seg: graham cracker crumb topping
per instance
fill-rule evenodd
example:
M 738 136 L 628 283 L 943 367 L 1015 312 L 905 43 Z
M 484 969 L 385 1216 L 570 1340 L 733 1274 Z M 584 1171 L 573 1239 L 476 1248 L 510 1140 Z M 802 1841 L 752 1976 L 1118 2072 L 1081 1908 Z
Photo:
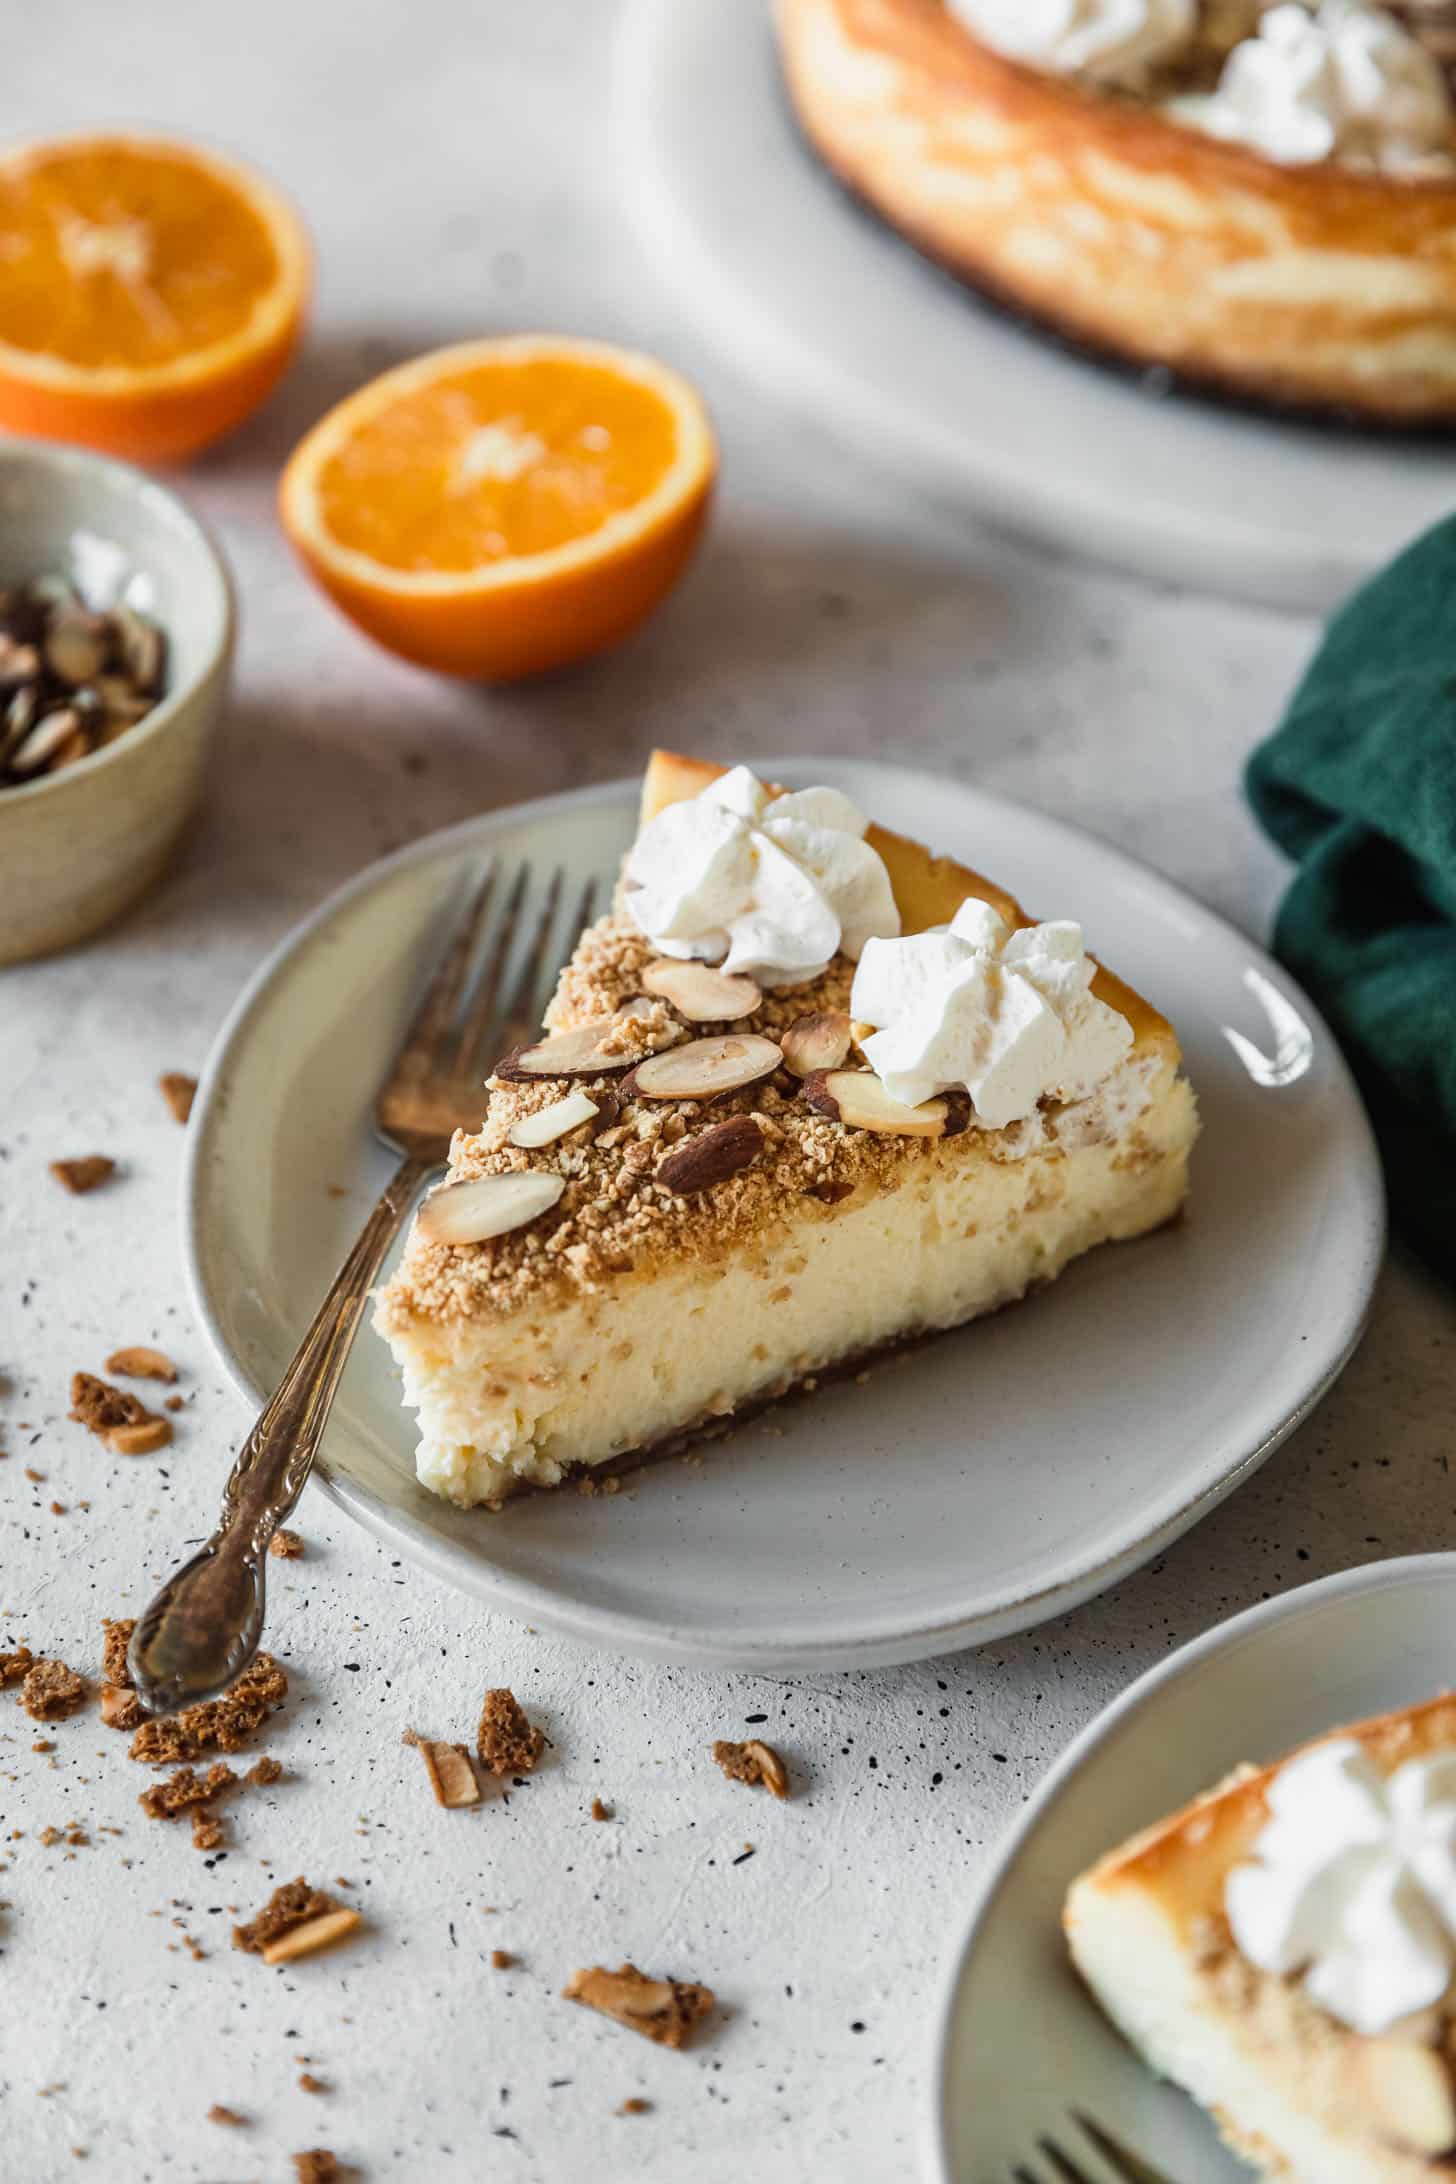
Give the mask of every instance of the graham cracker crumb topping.
M 481 1763 L 495 1776 L 532 1772 L 538 1762 L 545 1745 L 544 1731 L 532 1725 L 509 1689 L 491 1689 L 485 1695 L 478 1731 L 477 1748 Z
M 62 1719 L 72 1714 L 85 1696 L 86 1686 L 83 1678 L 59 1659 L 41 1657 L 29 1668 L 21 1684 L 20 1703 L 33 1720 L 42 1722 Z
M 632 1099 L 630 1085 L 604 1077 L 582 1082 L 591 1097 L 619 1102 L 609 1127 L 579 1130 L 540 1148 L 524 1149 L 509 1142 L 514 1123 L 561 1098 L 561 1080 L 490 1081 L 488 1113 L 479 1133 L 458 1133 L 451 1149 L 450 1181 L 528 1169 L 561 1176 L 565 1187 L 555 1206 L 528 1226 L 474 1245 L 446 1245 L 413 1235 L 402 1269 L 382 1295 L 385 1332 L 418 1316 L 446 1321 L 516 1308 L 533 1298 L 600 1292 L 624 1272 L 668 1258 L 713 1261 L 780 1220 L 785 1201 L 830 1208 L 858 1191 L 893 1187 L 912 1170 L 944 1159 L 991 1158 L 994 1133 L 970 1133 L 954 1142 L 893 1138 L 848 1128 L 806 1105 L 797 1078 L 785 1067 L 773 1076 L 708 1101 Z M 611 1012 L 637 992 L 654 950 L 620 910 L 584 933 L 549 1012 L 552 1029 L 565 1029 Z M 751 1163 L 709 1189 L 678 1194 L 655 1178 L 660 1162 L 701 1133 L 737 1116 L 753 1118 L 764 1143 Z M 855 965 L 840 955 L 816 981 L 763 996 L 760 1007 L 732 1030 L 775 1038 L 805 1012 L 845 1012 Z M 622 1035 L 639 1052 L 652 1040 L 670 1046 L 697 1035 L 660 1001 L 649 1005 L 657 1015 L 624 1017 Z
M 286 1673 L 272 1656 L 261 1652 L 222 1697 L 187 1708 L 177 1714 L 143 1722 L 130 1746 L 130 1756 L 154 1766 L 195 1760 L 211 1749 L 234 1752 L 287 1694 Z

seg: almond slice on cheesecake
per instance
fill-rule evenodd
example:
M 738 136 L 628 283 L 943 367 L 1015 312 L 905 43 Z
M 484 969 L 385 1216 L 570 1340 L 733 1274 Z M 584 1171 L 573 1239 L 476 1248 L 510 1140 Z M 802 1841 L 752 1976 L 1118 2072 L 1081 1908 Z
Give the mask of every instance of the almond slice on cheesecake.
M 1083 950 L 1076 925 L 1031 926 L 1012 896 L 974 872 L 867 822 L 838 790 L 783 791 L 702 761 L 657 752 L 647 771 L 639 831 L 613 909 L 584 933 L 558 984 L 542 1040 L 497 1065 L 480 1132 L 456 1140 L 446 1181 L 426 1200 L 375 1314 L 418 1416 L 421 1482 L 464 1506 L 679 1447 L 830 1369 L 1014 1302 L 1099 1242 L 1137 1236 L 1172 1219 L 1184 1200 L 1197 1115 L 1170 1024 Z

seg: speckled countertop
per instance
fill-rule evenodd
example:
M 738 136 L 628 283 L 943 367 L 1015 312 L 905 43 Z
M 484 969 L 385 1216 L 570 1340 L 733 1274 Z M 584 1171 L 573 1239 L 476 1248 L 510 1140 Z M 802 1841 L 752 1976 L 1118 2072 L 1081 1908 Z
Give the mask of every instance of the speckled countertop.
M 1018 551 L 896 491 L 729 377 L 651 285 L 615 214 L 605 169 L 602 80 L 613 11 L 578 0 L 305 8 L 267 0 L 233 11 L 141 0 L 104 36 L 90 0 L 57 0 L 7 58 L 6 110 L 29 131 L 130 117 L 201 130 L 267 166 L 303 205 L 321 250 L 319 305 L 306 353 L 271 409 L 185 481 L 234 562 L 244 606 L 238 684 L 206 814 L 178 873 L 141 913 L 85 953 L 0 977 L 0 1627 L 94 1668 L 101 1617 L 142 1601 L 181 1541 L 204 1531 L 242 1416 L 189 1319 L 175 1235 L 181 1136 L 154 1088 L 161 1069 L 196 1069 L 240 981 L 295 918 L 375 855 L 471 810 L 634 769 L 654 739 L 751 757 L 777 747 L 892 755 L 981 781 L 1074 819 L 1157 864 L 1251 931 L 1263 930 L 1281 875 L 1236 797 L 1239 766 L 1311 644 L 1308 626 L 1126 584 Z M 287 1778 L 235 1806 L 227 1855 L 209 1859 L 136 1809 L 141 1774 L 92 1711 L 44 1733 L 0 1701 L 0 2165 L 5 2183 L 286 2180 L 292 2150 L 327 2145 L 366 2179 L 906 2179 L 916 2164 L 932 2011 L 947 1947 L 985 1853 L 1064 1742 L 1134 1674 L 1213 1621 L 1275 1590 L 1373 1556 L 1453 1544 L 1450 1304 L 1399 1260 L 1386 1271 L 1368 1339 L 1332 1396 L 1257 1478 L 1155 1566 L 1075 1615 L 1001 1647 L 901 1670 L 807 1681 L 686 1673 L 587 1655 L 440 1593 L 308 1495 L 303 1561 L 277 1567 L 272 1634 L 295 1686 L 272 1738 Z M 711 397 L 725 442 L 725 485 L 710 543 L 672 607 L 636 642 L 595 670 L 504 696 L 434 683 L 368 650 L 294 573 L 270 514 L 277 465 L 306 423 L 371 370 L 442 339 L 537 323 L 635 339 L 685 363 Z M 411 1721 L 464 1736 L 485 1683 L 511 1683 L 552 1736 L 549 1760 L 526 1786 L 469 1814 L 438 1813 L 399 1734 Z M 121 1343 L 151 1341 L 181 1361 L 188 1406 L 164 1456 L 120 1461 L 65 1419 L 68 1375 Z M 711 1981 L 728 2006 L 716 2033 L 691 2054 L 664 2053 L 557 1999 L 572 1966 L 625 1955 Z M 296 1873 L 353 1880 L 369 1929 L 336 1957 L 272 1971 L 228 1948 L 229 1915 Z M 704 1746 L 751 1723 L 785 1749 L 802 1790 L 787 1807 L 722 1782 Z M 92 1149 L 117 1155 L 123 1175 L 89 1200 L 64 1197 L 45 1162 Z M 42 1845 L 41 1830 L 76 1821 L 90 1846 Z M 236 2133 L 204 2120 L 214 2101 L 251 2119 Z

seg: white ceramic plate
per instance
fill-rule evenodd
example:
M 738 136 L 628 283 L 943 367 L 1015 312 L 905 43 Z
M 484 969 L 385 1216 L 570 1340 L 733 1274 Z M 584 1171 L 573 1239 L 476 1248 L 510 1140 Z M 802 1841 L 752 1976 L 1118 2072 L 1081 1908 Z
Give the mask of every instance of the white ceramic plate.
M 955 1962 L 942 2020 L 927 2165 L 940 2184 L 1006 2184 L 1017 2161 L 1050 2181 L 1056 2173 L 1034 2155 L 1039 2134 L 1052 2131 L 1082 2158 L 1084 2145 L 1064 2119 L 1076 2108 L 1111 2127 L 1123 2143 L 1179 2184 L 1246 2184 L 1250 2172 L 1219 2146 L 1216 2131 L 1185 2096 L 1155 2080 L 1105 2021 L 1070 1969 L 1058 1927 L 1061 1901 L 1074 1876 L 1131 1833 L 1181 1806 L 1243 1760 L 1265 1761 L 1330 1728 L 1449 1689 L 1456 1650 L 1456 1553 L 1396 1559 L 1340 1574 L 1263 1603 L 1206 1634 L 1145 1675 L 1096 1719 L 1053 1768 L 997 1858 Z M 1086 2164 L 1098 2183 L 1108 2174 L 1094 2156 Z
M 948 781 L 890 766 L 798 758 L 764 762 L 778 779 L 837 783 L 884 822 L 992 873 L 1043 913 L 1081 916 L 1093 945 L 1177 1021 L 1205 1115 L 1190 1221 L 1152 1238 L 1090 1255 L 1043 1296 L 876 1371 L 867 1385 L 835 1386 L 713 1446 L 700 1467 L 656 1466 L 629 1495 L 527 1497 L 500 1516 L 456 1510 L 415 1485 L 412 1434 L 385 1346 L 366 1328 L 344 1379 L 325 1447 L 327 1484 L 342 1504 L 397 1550 L 504 1610 L 602 1644 L 678 1660 L 769 1668 L 846 1666 L 916 1658 L 1025 1627 L 1104 1588 L 1194 1521 L 1264 1457 L 1328 1386 L 1358 1337 L 1383 1244 L 1383 1200 L 1368 1128 L 1339 1054 L 1297 990 L 1260 951 L 1163 880 L 1062 824 Z M 441 896 L 486 851 L 605 874 L 631 838 L 636 788 L 622 783 L 478 817 L 383 861 L 333 898 L 264 967 L 220 1034 L 192 1124 L 184 1239 L 197 1306 L 226 1365 L 252 1402 L 273 1387 L 387 1169 L 365 1115 L 437 941 Z
M 674 298 L 749 375 L 847 442 L 856 462 L 885 461 L 1025 534 L 1162 579 L 1180 579 L 1262 603 L 1323 610 L 1449 509 L 1456 486 L 1456 447 L 1269 419 L 1150 388 L 1061 349 L 985 307 L 847 200 L 800 144 L 779 82 L 766 0 L 634 0 L 620 32 L 613 103 L 613 164 L 635 223 Z

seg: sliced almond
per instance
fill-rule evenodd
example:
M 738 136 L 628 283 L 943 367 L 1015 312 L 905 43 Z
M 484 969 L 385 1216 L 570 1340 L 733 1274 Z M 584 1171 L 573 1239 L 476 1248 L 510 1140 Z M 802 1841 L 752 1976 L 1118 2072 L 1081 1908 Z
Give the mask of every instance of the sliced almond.
M 171 1442 L 172 1427 L 168 1419 L 152 1416 L 137 1423 L 126 1423 L 109 1428 L 104 1437 L 114 1453 L 129 1455 L 151 1453 Z
M 782 1050 L 774 1041 L 755 1034 L 727 1034 L 693 1040 L 640 1061 L 633 1074 L 632 1086 L 636 1095 L 658 1100 L 709 1099 L 746 1086 L 772 1074 L 782 1061 Z
M 951 1107 L 943 1096 L 912 1106 L 891 1097 L 875 1074 L 867 1071 L 839 1070 L 817 1073 L 804 1081 L 803 1094 L 812 1108 L 850 1127 L 883 1134 L 936 1137 L 946 1134 Z
M 688 1195 L 717 1186 L 752 1163 L 761 1150 L 765 1139 L 761 1127 L 750 1115 L 735 1115 L 685 1140 L 663 1159 L 655 1171 L 655 1180 L 678 1194 Z
M 138 1345 L 119 1349 L 105 1359 L 105 1370 L 127 1377 L 138 1377 L 172 1383 L 178 1378 L 176 1365 L 161 1351 L 151 1347 Z
M 448 1743 L 419 1740 L 418 1747 L 422 1755 L 437 1802 L 444 1807 L 455 1809 L 476 1804 L 480 1801 L 480 1786 L 464 1746 Z
M 273 1965 L 311 1954 L 334 1944 L 360 1925 L 362 1916 L 356 1909 L 341 1907 L 293 1927 L 265 1946 L 261 1953 L 264 1963 Z
M 598 1112 L 598 1103 L 578 1089 L 544 1108 L 519 1120 L 510 1128 L 509 1141 L 520 1148 L 534 1149 L 547 1145 L 593 1118 Z
M 529 1081 L 544 1077 L 564 1078 L 592 1077 L 629 1068 L 634 1056 L 601 1051 L 601 1041 L 617 1024 L 621 1011 L 585 1023 L 509 1053 L 496 1063 L 494 1074 L 504 1081 Z
M 730 1022 L 752 1014 L 762 1003 L 762 991 L 750 977 L 727 974 L 704 963 L 663 958 L 650 963 L 642 975 L 645 992 L 665 999 L 690 1022 Z
M 781 1042 L 785 1064 L 799 1078 L 842 1067 L 847 1058 L 851 1042 L 851 1020 L 843 1011 L 809 1012 L 796 1018 L 782 1035 Z
M 554 1173 L 524 1170 L 481 1177 L 441 1188 L 424 1201 L 418 1219 L 419 1232 L 432 1242 L 453 1245 L 473 1244 L 513 1231 L 538 1218 L 558 1202 L 565 1187 L 564 1178 Z
M 38 771 L 56 755 L 70 739 L 79 725 L 79 717 L 72 707 L 64 707 L 42 717 L 10 756 L 9 762 L 12 772 L 25 776 Z
M 1377 2117 L 1380 2133 L 1388 2142 L 1414 2153 L 1434 2156 L 1449 2152 L 1456 2144 L 1456 2098 L 1448 2065 L 1431 2048 L 1388 2037 L 1356 2043 L 1354 2062 L 1362 2090 Z
M 574 1971 L 563 1991 L 564 1997 L 583 2004 L 660 2044 L 677 2049 L 687 2044 L 697 2023 L 714 2009 L 715 1997 L 711 1990 L 696 1983 L 650 1978 L 628 1961 L 613 1972 L 599 1965 Z

